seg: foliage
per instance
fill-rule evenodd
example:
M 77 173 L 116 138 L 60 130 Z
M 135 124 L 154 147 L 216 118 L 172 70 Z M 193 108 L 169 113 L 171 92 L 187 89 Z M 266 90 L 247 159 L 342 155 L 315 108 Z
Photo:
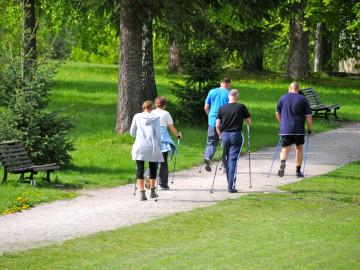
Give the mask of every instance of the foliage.
M 198 84 L 199 94 L 202 90 L 201 88 L 202 84 L 215 81 L 219 79 L 221 75 L 224 71 L 223 67 L 222 54 L 219 48 L 215 47 L 212 43 L 205 43 L 195 42 L 187 47 L 182 49 L 182 61 L 184 65 L 184 71 L 186 83 L 190 85 Z
M 306 12 L 313 26 L 316 27 L 316 23 L 322 22 L 331 33 L 332 49 L 332 63 L 337 62 L 340 60 L 344 60 L 351 57 L 356 59 L 360 59 L 360 14 L 359 9 L 360 5 L 359 1 L 355 0 L 344 1 L 340 0 L 309 0 L 307 5 Z
M 50 92 L 52 85 L 51 80 L 55 74 L 56 65 L 52 63 L 46 58 L 32 62 L 34 64 L 27 66 L 26 77 L 23 77 L 22 66 L 22 56 L 11 54 L 8 50 L 4 50 L 0 57 L 1 68 L 0 71 L 0 87 L 1 105 L 5 107 L 4 111 L 0 115 L 0 141 L 15 140 L 20 140 L 25 146 L 33 162 L 37 164 L 60 162 L 68 163 L 71 158 L 69 151 L 74 150 L 74 145 L 72 141 L 67 138 L 69 132 L 74 126 L 74 119 L 63 114 L 62 110 L 50 111 L 46 109 L 50 101 Z M 28 56 L 23 56 L 26 62 Z
M 187 84 L 184 86 L 175 82 L 172 82 L 173 88 L 172 86 L 171 91 L 174 95 L 176 97 L 174 101 L 168 102 L 167 109 L 171 112 L 173 119 L 179 123 L 187 123 L 195 125 L 204 125 L 207 121 L 207 116 L 204 110 L 204 102 L 209 91 L 214 88 L 218 87 L 219 83 L 208 83 L 203 87 L 201 92 L 197 91 L 196 87 L 193 85 Z
M 175 119 L 184 123 L 201 124 L 207 123 L 206 122 L 207 115 L 203 111 L 204 102 L 209 91 L 219 85 L 220 76 L 224 73 L 224 69 L 222 66 L 222 55 L 219 49 L 210 43 L 195 43 L 186 48 L 182 49 L 183 53 L 182 61 L 184 65 L 184 78 L 186 82 L 184 86 L 173 81 L 171 91 L 174 94 L 176 103 L 170 103 L 168 107 Z

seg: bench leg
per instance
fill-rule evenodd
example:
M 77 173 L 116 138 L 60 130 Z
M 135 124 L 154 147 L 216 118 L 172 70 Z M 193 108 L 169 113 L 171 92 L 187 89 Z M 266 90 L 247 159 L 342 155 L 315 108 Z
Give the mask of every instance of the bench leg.
M 24 173 L 21 173 L 20 177 L 19 181 L 20 179 L 20 182 L 23 182 L 24 180 Z
M 50 172 L 52 171 L 47 171 L 47 176 L 46 180 L 49 182 L 51 182 L 50 179 Z
M 325 116 L 326 120 L 329 120 L 328 115 L 328 110 L 325 110 Z
M 337 110 L 338 109 L 334 109 L 334 115 L 336 119 L 339 119 L 336 112 Z
M 30 179 L 30 181 L 33 180 L 33 174 L 35 173 L 31 172 Z
M 7 179 L 7 171 L 8 170 L 4 169 L 4 174 L 2 182 L 3 184 L 6 183 Z

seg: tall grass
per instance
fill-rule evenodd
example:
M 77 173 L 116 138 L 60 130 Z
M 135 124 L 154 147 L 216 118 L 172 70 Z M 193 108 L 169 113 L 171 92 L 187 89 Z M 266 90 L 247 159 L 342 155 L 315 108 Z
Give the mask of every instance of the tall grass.
M 70 137 L 75 141 L 76 149 L 72 154 L 73 160 L 70 165 L 62 165 L 61 170 L 53 174 L 54 184 L 58 187 L 69 189 L 112 187 L 133 182 L 135 177 L 135 163 L 131 159 L 131 150 L 134 139 L 128 134 L 116 135 L 115 130 L 117 95 L 117 65 L 108 65 L 67 62 L 61 66 L 55 79 L 52 94 L 53 99 L 49 109 L 67 108 L 66 112 L 80 117 L 77 124 Z M 240 102 L 244 103 L 250 111 L 252 120 L 251 131 L 251 142 L 252 152 L 264 147 L 275 146 L 278 141 L 277 133 L 279 125 L 276 120 L 275 112 L 278 99 L 287 92 L 289 81 L 283 80 L 283 74 L 268 72 L 253 74 L 234 69 L 225 74 L 232 79 L 232 88 L 238 89 L 240 93 Z M 360 86 L 358 78 L 345 78 L 320 77 L 300 82 L 301 88 L 313 86 L 317 89 L 325 104 L 338 103 L 344 104 L 338 112 L 339 117 L 345 121 L 360 121 L 360 115 L 357 111 L 360 105 L 359 90 Z M 182 170 L 198 164 L 202 161 L 202 157 L 206 140 L 207 123 L 201 126 L 184 125 L 175 121 L 175 127 L 183 133 L 177 161 L 177 169 Z M 158 94 L 166 96 L 169 100 L 173 99 L 170 89 L 170 81 L 182 82 L 182 78 L 177 75 L 167 75 L 164 67 L 155 67 Z M 315 118 L 313 126 L 314 133 L 321 132 L 338 127 L 338 122 Z M 0 197 L 0 210 L 12 203 L 15 198 L 7 197 Z M 9 186 L 18 181 L 18 176 L 10 175 Z M 38 180 L 39 188 L 50 186 Z M 242 151 L 247 152 L 246 142 Z M 173 161 L 170 161 L 170 169 Z

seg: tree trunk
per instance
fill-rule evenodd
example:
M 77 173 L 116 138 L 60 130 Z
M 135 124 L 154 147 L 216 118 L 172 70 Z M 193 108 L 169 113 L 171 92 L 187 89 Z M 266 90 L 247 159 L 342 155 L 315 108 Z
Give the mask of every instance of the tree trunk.
M 116 134 L 122 134 L 129 130 L 133 117 L 136 113 L 141 111 L 142 102 L 139 98 L 141 95 L 142 85 L 141 87 L 142 53 L 142 24 L 138 15 L 131 7 L 131 0 L 123 0 L 122 2 L 120 20 L 120 36 L 119 59 L 118 91 L 117 106 Z
M 157 96 L 157 90 L 155 80 L 154 70 L 153 53 L 153 34 L 152 23 L 153 19 L 150 11 L 147 11 L 147 20 L 143 23 L 142 36 L 143 34 L 142 43 L 142 94 L 141 99 L 142 101 L 149 100 L 154 100 Z
M 309 31 L 304 31 L 302 23 L 307 22 L 307 19 L 304 18 L 304 14 L 303 12 L 296 18 L 290 19 L 290 29 L 289 33 L 290 43 L 290 51 L 287 65 L 286 78 L 293 79 L 307 79 L 310 71 L 309 64 L 309 56 L 308 52 L 309 40 Z
M 260 55 L 251 59 L 244 59 L 243 62 L 243 70 L 252 71 L 262 71 L 263 69 L 263 54 Z
M 315 72 L 322 71 L 330 71 L 331 67 L 325 65 L 329 62 L 330 58 L 331 60 L 332 49 L 332 45 L 330 37 L 330 34 L 326 27 L 324 23 L 317 23 L 316 36 L 315 51 L 314 70 Z
M 35 26 L 36 22 L 35 17 L 35 0 L 22 0 L 23 14 L 23 54 L 22 73 L 23 81 L 27 76 L 27 70 L 35 63 L 36 57 L 36 30 Z
M 169 36 L 169 57 L 167 74 L 176 73 L 182 74 L 183 73 L 183 69 L 182 64 L 180 60 L 180 50 L 177 46 L 175 39 L 173 38 L 171 34 Z

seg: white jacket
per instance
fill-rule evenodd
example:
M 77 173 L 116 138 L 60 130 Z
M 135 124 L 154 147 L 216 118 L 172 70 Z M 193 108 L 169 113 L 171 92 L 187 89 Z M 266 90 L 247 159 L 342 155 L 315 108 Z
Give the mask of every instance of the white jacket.
M 161 150 L 161 145 L 160 122 L 160 118 L 154 114 L 145 112 L 143 112 L 135 115 L 132 121 L 130 131 L 130 135 L 136 138 L 135 142 L 132 149 L 132 160 L 138 160 L 154 162 L 164 162 L 163 156 Z

